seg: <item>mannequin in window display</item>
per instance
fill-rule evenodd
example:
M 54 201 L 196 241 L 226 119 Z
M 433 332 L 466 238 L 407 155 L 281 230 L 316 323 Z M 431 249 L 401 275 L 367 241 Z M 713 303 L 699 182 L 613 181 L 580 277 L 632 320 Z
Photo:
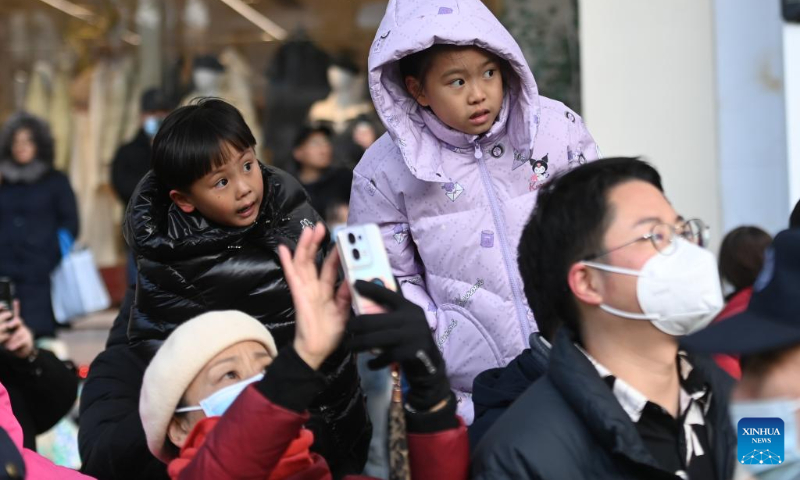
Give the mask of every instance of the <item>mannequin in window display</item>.
M 365 100 L 364 78 L 359 75 L 358 67 L 348 59 L 344 57 L 340 57 L 331 64 L 326 72 L 331 90 L 330 96 L 313 104 L 308 117 L 313 123 L 325 122 L 331 125 L 335 133 L 340 134 L 346 130 L 350 122 L 362 115 L 366 115 L 373 111 L 372 104 Z

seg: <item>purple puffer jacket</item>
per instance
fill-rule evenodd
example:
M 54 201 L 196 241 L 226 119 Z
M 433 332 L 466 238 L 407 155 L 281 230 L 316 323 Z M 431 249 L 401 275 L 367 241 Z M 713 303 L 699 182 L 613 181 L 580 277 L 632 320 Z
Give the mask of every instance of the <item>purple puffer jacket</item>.
M 540 96 L 530 70 L 516 41 L 479 0 L 391 0 L 371 48 L 369 59 L 369 85 L 375 107 L 388 131 L 365 154 L 355 170 L 350 207 L 349 224 L 373 222 L 380 226 L 394 271 L 406 297 L 425 308 L 434 337 L 447 363 L 448 377 L 459 401 L 459 414 L 470 424 L 473 418 L 471 395 L 473 378 L 486 369 L 504 366 L 527 347 L 529 334 L 538 330 L 525 298 L 517 265 L 517 247 L 521 232 L 535 203 L 538 188 L 554 174 L 598 157 L 597 148 L 580 117 L 561 103 Z M 509 62 L 514 75 L 506 75 L 503 106 L 492 129 L 479 137 L 452 130 L 408 96 L 399 74 L 398 59 L 431 46 L 435 43 L 474 45 L 490 51 Z

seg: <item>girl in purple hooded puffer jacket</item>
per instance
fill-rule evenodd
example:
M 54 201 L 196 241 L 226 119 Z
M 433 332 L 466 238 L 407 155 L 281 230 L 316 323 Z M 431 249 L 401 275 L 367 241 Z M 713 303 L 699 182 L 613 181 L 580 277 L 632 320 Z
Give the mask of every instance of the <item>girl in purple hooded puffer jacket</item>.
M 432 333 L 445 359 L 451 384 L 459 402 L 459 413 L 469 425 L 473 418 L 471 395 L 473 378 L 486 369 L 504 366 L 527 347 L 529 335 L 539 330 L 524 295 L 515 255 L 521 232 L 535 203 L 538 189 L 557 173 L 598 157 L 598 149 L 579 116 L 561 103 L 540 96 L 532 74 L 515 40 L 479 0 L 390 0 L 369 54 L 369 85 L 374 104 L 388 132 L 367 150 L 354 172 L 349 224 L 376 222 L 381 228 L 392 266 L 406 296 L 426 310 Z

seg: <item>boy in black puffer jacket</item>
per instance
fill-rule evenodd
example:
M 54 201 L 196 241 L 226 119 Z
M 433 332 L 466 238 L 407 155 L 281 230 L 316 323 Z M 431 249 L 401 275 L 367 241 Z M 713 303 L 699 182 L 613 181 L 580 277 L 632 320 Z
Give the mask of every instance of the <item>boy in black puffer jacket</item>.
M 220 99 L 203 99 L 195 104 L 180 108 L 166 118 L 153 142 L 152 171 L 142 180 L 128 206 L 124 228 L 125 237 L 136 258 L 138 268 L 137 291 L 128 326 L 128 340 L 132 348 L 147 362 L 170 332 L 185 321 L 207 311 L 233 309 L 244 311 L 267 326 L 280 347 L 294 338 L 294 307 L 278 258 L 277 247 L 281 243 L 293 248 L 303 229 L 313 227 L 320 217 L 308 203 L 307 195 L 297 181 L 283 171 L 260 164 L 255 155 L 255 139 L 238 111 Z M 313 449 L 337 467 L 333 475 L 359 472 L 363 468 L 370 436 L 370 430 L 353 356 L 341 348 L 320 370 L 327 376 L 328 387 L 319 395 L 311 409 L 312 418 L 308 426 L 318 438 Z

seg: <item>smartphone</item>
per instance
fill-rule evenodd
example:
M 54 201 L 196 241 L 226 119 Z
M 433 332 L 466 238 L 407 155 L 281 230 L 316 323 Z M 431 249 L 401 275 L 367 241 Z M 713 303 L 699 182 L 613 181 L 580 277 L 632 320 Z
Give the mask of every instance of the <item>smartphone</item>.
M 0 310 L 4 310 L 13 311 L 13 300 L 15 296 L 14 285 L 10 278 L 6 277 L 0 277 Z
M 346 279 L 351 287 L 358 279 L 378 284 L 394 291 L 398 290 L 379 229 L 376 224 L 365 224 L 346 227 L 336 233 L 336 242 Z M 357 314 L 371 314 L 384 312 L 384 308 L 358 294 L 356 290 L 352 287 L 353 307 Z

